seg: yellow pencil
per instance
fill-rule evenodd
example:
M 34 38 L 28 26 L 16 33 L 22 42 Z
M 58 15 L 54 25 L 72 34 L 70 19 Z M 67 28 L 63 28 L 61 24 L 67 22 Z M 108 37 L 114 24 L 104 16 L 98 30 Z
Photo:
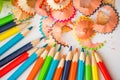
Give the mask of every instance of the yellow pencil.
M 97 64 L 95 59 L 94 52 L 92 54 L 92 74 L 93 80 L 99 80 L 98 69 Z
M 0 33 L 0 42 L 4 40 L 17 33 L 22 30 L 26 27 L 28 27 L 26 26 L 30 24 L 30 22 L 25 22 L 27 23 L 24 23 L 20 25 L 14 27 L 2 33 Z

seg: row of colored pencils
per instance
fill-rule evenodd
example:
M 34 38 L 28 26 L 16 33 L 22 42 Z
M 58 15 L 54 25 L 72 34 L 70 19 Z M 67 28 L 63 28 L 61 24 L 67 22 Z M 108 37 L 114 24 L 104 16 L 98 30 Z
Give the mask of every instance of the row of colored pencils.
M 19 22 L 14 22 L 16 21 L 13 16 L 13 14 L 10 14 L 2 18 L 0 18 L 0 42 L 5 40 L 10 37 L 14 35 L 22 30 L 27 27 L 28 24 L 29 26 L 30 22 L 23 23 Z
M 81 52 L 79 55 L 79 51 L 77 47 L 74 51 L 72 51 L 72 47 L 69 48 L 69 52 L 66 57 L 64 54 L 60 59 L 61 53 L 61 46 L 59 46 L 59 47 L 56 53 L 55 54 L 56 45 L 57 44 L 55 44 L 51 46 L 49 44 L 45 44 L 43 47 L 39 48 L 34 48 L 26 52 L 25 52 L 10 63 L 1 70 L 0 71 L 0 77 L 1 77 L 7 73 L 7 72 L 11 70 L 17 66 L 21 63 L 23 62 L 23 64 L 7 79 L 10 80 L 16 80 L 29 66 L 35 62 L 35 63 L 26 80 L 35 80 L 36 76 L 37 76 L 37 80 L 85 80 L 100 80 L 99 76 L 98 69 L 99 68 L 103 75 L 105 79 L 106 80 L 112 80 L 104 64 L 97 51 L 93 51 L 90 58 L 90 55 L 88 51 L 85 52 L 83 48 L 82 47 Z M 92 59 L 92 60 L 90 59 L 91 57 Z M 36 59 L 36 63 L 35 61 Z M 38 74 L 38 76 L 36 75 Z

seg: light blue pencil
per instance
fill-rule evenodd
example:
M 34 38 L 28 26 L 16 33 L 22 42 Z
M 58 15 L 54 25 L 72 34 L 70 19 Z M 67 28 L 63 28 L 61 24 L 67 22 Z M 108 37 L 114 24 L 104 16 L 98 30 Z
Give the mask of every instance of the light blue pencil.
M 23 31 L 19 33 L 7 42 L 1 47 L 0 48 L 0 56 L 3 54 L 17 43 L 21 40 L 31 31 L 33 27 L 29 27 L 28 29 Z
M 61 46 L 60 46 L 52 62 L 50 68 L 48 72 L 45 80 L 52 80 L 53 77 L 56 69 L 58 65 L 60 57 L 60 54 Z
M 43 52 L 45 48 L 41 48 L 39 49 L 30 56 L 18 69 L 6 80 L 17 80 L 18 77 L 31 65 L 38 57 L 39 56 L 40 56 L 42 52 Z
M 84 49 L 82 48 L 81 52 L 78 63 L 78 71 L 77 80 L 84 80 L 84 75 L 85 67 L 84 69 L 85 65 L 85 58 Z

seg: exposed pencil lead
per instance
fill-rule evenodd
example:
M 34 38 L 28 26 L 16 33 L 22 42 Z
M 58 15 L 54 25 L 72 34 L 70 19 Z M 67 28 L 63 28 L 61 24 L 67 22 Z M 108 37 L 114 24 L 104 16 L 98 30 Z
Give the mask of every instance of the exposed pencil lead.
M 86 55 L 89 55 L 89 52 L 87 50 Z
M 27 29 L 31 30 L 33 29 L 33 26 L 32 26 Z
M 82 47 L 81 52 L 84 52 L 84 48 L 83 49 Z
M 72 51 L 72 46 L 70 46 L 69 51 Z
M 49 44 L 45 44 L 44 46 L 43 44 L 43 48 L 47 47 L 48 45 Z
M 40 41 L 45 38 L 46 37 L 42 37 L 41 36 Z
M 52 46 L 55 47 L 56 47 L 56 43 Z
M 61 44 L 58 49 L 58 52 L 60 52 L 61 48 Z

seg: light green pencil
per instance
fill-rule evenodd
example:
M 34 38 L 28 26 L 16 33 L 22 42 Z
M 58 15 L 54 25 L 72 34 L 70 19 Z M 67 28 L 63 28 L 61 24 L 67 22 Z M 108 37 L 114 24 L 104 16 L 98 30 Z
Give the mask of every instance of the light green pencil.
M 4 1 L 0 0 L 0 13 L 2 9 L 3 2 Z
M 51 49 L 49 52 L 49 53 L 46 58 L 41 70 L 39 74 L 38 73 L 38 77 L 37 80 L 45 80 L 47 73 L 49 69 L 54 56 L 55 52 L 56 43 Z
M 85 80 L 92 80 L 92 74 L 91 65 L 90 56 L 87 50 L 86 62 L 85 69 Z
M 6 24 L 14 20 L 13 14 L 10 14 L 2 18 L 0 18 L 0 27 L 1 27 Z

